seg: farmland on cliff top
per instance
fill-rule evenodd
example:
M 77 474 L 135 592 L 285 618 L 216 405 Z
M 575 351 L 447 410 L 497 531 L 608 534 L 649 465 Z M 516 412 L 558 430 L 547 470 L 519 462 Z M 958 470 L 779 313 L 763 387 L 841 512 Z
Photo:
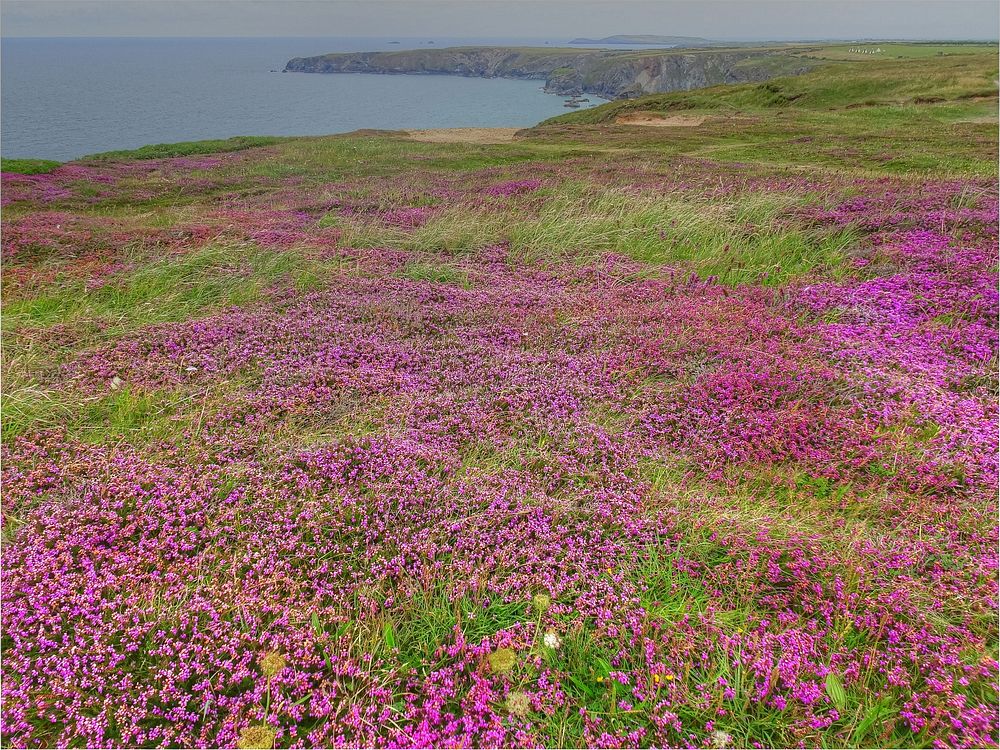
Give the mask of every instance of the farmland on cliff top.
M 3 174 L 3 729 L 5 746 L 576 746 L 797 747 L 997 745 L 997 68 L 992 52 L 905 61 L 840 62 L 799 77 L 614 103 L 528 129 L 510 143 L 432 143 L 390 132 L 161 146 L 70 163 L 6 162 Z

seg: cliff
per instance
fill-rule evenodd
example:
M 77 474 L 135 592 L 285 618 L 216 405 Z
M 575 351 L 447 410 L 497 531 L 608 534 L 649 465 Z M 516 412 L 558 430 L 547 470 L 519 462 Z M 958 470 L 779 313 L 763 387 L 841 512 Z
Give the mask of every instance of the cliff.
M 763 81 L 779 75 L 794 75 L 811 69 L 817 63 L 800 56 L 801 50 L 781 49 L 642 50 L 622 51 L 588 49 L 493 47 L 459 47 L 453 48 L 383 52 L 337 53 L 289 60 L 285 72 L 329 73 L 434 74 L 543 80 L 547 91 L 558 94 L 590 93 L 609 99 L 629 98 L 645 94 L 687 90 L 718 84 Z

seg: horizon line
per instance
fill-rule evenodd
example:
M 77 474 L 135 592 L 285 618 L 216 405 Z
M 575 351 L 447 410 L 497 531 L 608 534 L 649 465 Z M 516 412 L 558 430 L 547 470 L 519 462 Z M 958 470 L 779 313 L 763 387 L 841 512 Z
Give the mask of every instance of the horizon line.
M 411 36 L 377 35 L 274 35 L 252 34 L 228 35 L 179 35 L 121 34 L 105 35 L 71 34 L 32 35 L 24 34 L 0 34 L 0 40 L 5 39 L 374 39 L 427 39 L 430 35 Z M 714 42 L 786 42 L 791 43 L 846 42 L 900 42 L 923 43 L 1000 43 L 1000 37 L 957 37 L 953 38 L 913 37 L 883 37 L 777 38 L 691 37 Z M 457 36 L 441 36 L 436 39 L 523 39 L 552 40 L 552 37 L 507 35 L 499 36 L 461 35 Z M 615 46 L 637 46 L 628 44 Z M 595 38 L 591 41 L 601 41 Z

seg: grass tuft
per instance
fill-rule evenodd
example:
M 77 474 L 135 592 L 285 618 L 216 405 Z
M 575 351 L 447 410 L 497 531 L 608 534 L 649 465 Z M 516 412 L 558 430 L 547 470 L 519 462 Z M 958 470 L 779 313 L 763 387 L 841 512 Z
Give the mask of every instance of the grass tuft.
M 145 160 L 232 152 L 273 145 L 282 141 L 282 138 L 266 136 L 238 136 L 233 138 L 172 143 L 153 144 L 130 150 L 117 150 L 97 153 L 83 157 L 80 161 Z
M 62 165 L 57 161 L 37 159 L 18 159 L 0 158 L 0 172 L 32 175 L 50 173 Z

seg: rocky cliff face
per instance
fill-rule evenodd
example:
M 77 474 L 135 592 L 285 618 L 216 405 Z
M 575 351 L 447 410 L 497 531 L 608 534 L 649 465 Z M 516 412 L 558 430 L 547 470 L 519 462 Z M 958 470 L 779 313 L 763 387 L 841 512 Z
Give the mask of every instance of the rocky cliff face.
M 545 90 L 559 94 L 591 93 L 608 99 L 627 98 L 644 94 L 693 89 L 716 84 L 766 80 L 775 76 L 802 73 L 814 66 L 812 61 L 775 50 L 621 51 L 593 50 L 568 50 L 494 47 L 470 47 L 412 51 L 345 53 L 293 59 L 286 64 L 285 72 L 333 73 L 434 74 L 545 80 Z
M 611 99 L 628 98 L 647 94 L 696 89 L 719 84 L 764 81 L 779 75 L 795 75 L 805 72 L 815 65 L 804 59 L 784 56 L 778 66 L 758 53 L 715 52 L 677 54 L 618 60 L 614 65 L 581 72 L 581 88 Z
M 390 52 L 371 52 L 332 54 L 315 57 L 291 59 L 285 67 L 285 71 L 320 73 L 345 73 L 440 74 L 482 77 L 499 77 L 545 79 L 552 70 L 581 64 L 594 51 L 568 51 L 564 54 L 544 54 L 515 48 L 476 47 Z

